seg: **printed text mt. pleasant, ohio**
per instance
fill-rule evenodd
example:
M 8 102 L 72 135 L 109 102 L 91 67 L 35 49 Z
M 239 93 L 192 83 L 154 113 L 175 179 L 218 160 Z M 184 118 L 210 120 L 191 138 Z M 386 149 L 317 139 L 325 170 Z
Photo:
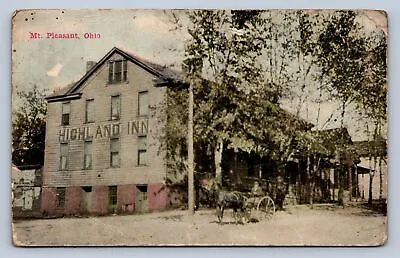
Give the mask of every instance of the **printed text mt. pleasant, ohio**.
M 37 32 L 29 32 L 28 34 L 28 38 L 31 39 L 81 39 L 100 39 L 101 37 L 100 33 L 91 32 L 79 33 L 70 33 L 50 32 L 41 33 Z

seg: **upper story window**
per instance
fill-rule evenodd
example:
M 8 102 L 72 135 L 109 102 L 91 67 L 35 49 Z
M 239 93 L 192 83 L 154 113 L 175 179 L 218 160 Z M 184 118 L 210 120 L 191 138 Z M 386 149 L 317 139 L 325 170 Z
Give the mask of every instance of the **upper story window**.
M 85 122 L 87 123 L 94 122 L 95 120 L 95 118 L 94 113 L 95 115 L 94 108 L 94 100 L 92 99 L 88 99 L 90 100 L 86 100 L 85 109 Z
M 141 116 L 147 116 L 149 112 L 148 94 L 148 91 L 143 91 L 138 93 L 138 115 Z
M 111 99 L 111 120 L 119 120 L 120 118 L 120 106 L 121 108 L 120 96 L 118 95 L 116 96 L 112 96 Z
M 70 123 L 70 102 L 65 102 L 67 103 L 62 103 L 62 114 L 61 125 L 69 125 Z
M 60 167 L 59 165 L 60 170 L 67 170 L 68 162 L 68 158 L 69 148 L 67 143 L 61 143 L 60 148 Z
M 138 166 L 143 166 L 147 165 L 147 136 L 139 136 L 138 139 L 138 144 L 137 142 L 138 150 L 138 154 L 137 158 L 138 162 Z
M 110 166 L 113 167 L 120 167 L 120 142 L 118 138 L 112 138 L 114 139 L 110 139 Z
M 92 169 L 92 141 L 86 141 L 84 144 L 84 169 L 87 170 Z
M 123 82 L 127 81 L 127 60 L 116 60 L 114 61 L 110 61 L 109 64 L 109 72 L 108 81 L 110 84 Z

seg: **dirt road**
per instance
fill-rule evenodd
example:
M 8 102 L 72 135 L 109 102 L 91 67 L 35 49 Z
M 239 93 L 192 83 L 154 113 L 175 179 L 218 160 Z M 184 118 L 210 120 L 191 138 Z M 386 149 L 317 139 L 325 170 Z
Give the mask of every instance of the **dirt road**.
M 222 226 L 217 223 L 214 211 L 199 211 L 192 217 L 187 215 L 187 211 L 171 211 L 139 215 L 80 218 L 71 218 L 15 221 L 13 225 L 15 244 L 24 246 L 67 245 L 89 246 L 94 245 L 126 245 L 130 246 L 145 245 L 346 245 L 379 245 L 385 242 L 387 230 L 387 217 L 366 211 L 359 207 L 337 208 L 324 206 L 311 209 L 305 206 L 300 206 L 287 211 L 279 211 L 271 220 L 239 225 L 233 223 L 231 210 L 227 212 Z

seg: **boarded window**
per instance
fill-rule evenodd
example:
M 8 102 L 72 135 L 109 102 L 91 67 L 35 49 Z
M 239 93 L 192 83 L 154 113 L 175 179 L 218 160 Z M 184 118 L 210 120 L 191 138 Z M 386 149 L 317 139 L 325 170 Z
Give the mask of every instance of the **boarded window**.
M 86 141 L 84 145 L 84 169 L 92 169 L 92 141 Z
M 119 167 L 120 165 L 120 142 L 118 138 L 113 138 L 115 139 L 110 139 L 110 166 L 113 167 Z
M 64 187 L 57 187 L 56 190 L 56 207 L 61 208 L 65 206 L 65 196 L 66 188 Z
M 117 186 L 109 186 L 109 205 L 113 205 L 111 206 L 117 205 Z
M 120 109 L 121 105 L 120 101 L 120 97 L 119 95 L 117 96 L 112 96 L 111 99 L 111 120 L 119 120 L 120 118 Z
M 118 83 L 127 81 L 127 61 L 125 60 L 115 60 L 117 61 L 113 61 L 109 62 L 109 77 L 108 79 L 110 84 L 113 83 Z
M 93 122 L 95 121 L 94 112 L 94 100 L 92 99 L 88 100 L 86 100 L 85 115 L 85 122 L 88 123 Z
M 138 97 L 138 115 L 141 116 L 147 116 L 149 112 L 148 94 L 148 91 L 142 91 L 144 92 L 139 92 Z
M 147 185 L 138 185 L 136 186 L 138 190 L 138 194 L 141 200 L 147 200 L 147 193 L 148 189 Z
M 68 156 L 69 148 L 67 143 L 64 143 L 60 144 L 60 167 L 59 165 L 60 170 L 67 170 L 68 166 Z
M 66 103 L 62 103 L 62 119 L 61 124 L 64 125 L 69 125 L 70 123 L 70 103 L 68 102 Z
M 138 139 L 138 166 L 147 165 L 147 136 L 139 136 Z

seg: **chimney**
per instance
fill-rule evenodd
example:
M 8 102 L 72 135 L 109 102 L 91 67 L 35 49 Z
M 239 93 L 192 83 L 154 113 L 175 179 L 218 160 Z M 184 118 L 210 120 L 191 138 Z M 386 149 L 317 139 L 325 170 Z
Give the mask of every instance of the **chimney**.
M 96 64 L 96 62 L 94 61 L 87 61 L 86 66 L 86 72 L 87 72 L 93 68 Z

